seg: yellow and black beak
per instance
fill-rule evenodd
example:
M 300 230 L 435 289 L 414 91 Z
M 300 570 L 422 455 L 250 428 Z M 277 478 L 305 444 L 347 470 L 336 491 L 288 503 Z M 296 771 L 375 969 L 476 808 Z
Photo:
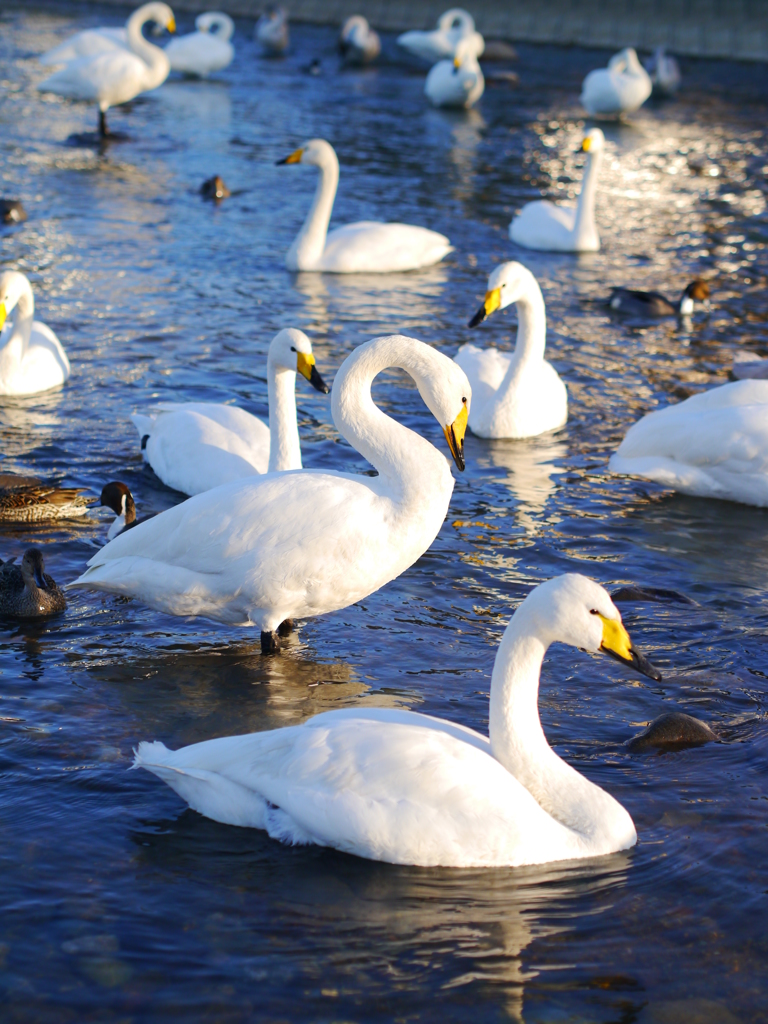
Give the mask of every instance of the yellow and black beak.
M 600 649 L 622 663 L 634 669 L 644 675 L 656 681 L 662 681 L 661 673 L 641 654 L 634 648 L 626 630 L 621 622 L 599 615 L 603 625 L 602 641 Z
M 300 163 L 304 152 L 303 148 L 299 148 L 291 153 L 285 158 L 276 162 L 279 165 L 284 165 Z
M 464 449 L 464 437 L 467 429 L 468 411 L 466 400 L 465 399 L 461 410 L 453 423 L 449 426 L 444 427 L 444 432 L 447 442 L 455 463 L 458 469 L 463 472 L 465 470 Z
M 501 301 L 501 290 L 498 288 L 486 292 L 484 303 L 467 324 L 471 328 L 478 326 L 484 319 L 500 307 Z
M 169 21 L 166 26 L 167 30 L 171 33 L 176 33 L 176 26 L 175 19 L 172 15 Z
M 7 312 L 6 307 L 4 302 L 0 302 L 0 329 L 1 331 L 7 317 Z
M 453 62 L 455 71 L 456 70 L 458 70 L 461 66 L 461 61 L 458 56 L 455 56 Z
M 330 392 L 330 388 L 326 385 L 316 368 L 314 355 L 300 352 L 297 352 L 297 372 L 304 376 L 315 389 L 322 393 L 327 394 Z
M 591 140 L 589 136 L 588 136 L 583 139 L 581 149 L 585 152 L 589 152 L 591 147 Z

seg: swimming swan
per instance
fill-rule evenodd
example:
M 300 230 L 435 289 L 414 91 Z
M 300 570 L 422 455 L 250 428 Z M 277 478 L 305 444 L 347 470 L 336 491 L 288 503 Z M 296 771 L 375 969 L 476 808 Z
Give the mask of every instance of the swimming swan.
M 533 274 L 518 262 L 508 262 L 497 267 L 490 276 L 484 303 L 468 325 L 475 328 L 490 314 L 513 303 L 517 303 L 518 327 L 515 351 L 510 355 L 493 348 L 483 350 L 470 344 L 461 347 L 455 358 L 471 382 L 473 397 L 469 426 L 473 433 L 483 438 L 525 438 L 561 428 L 567 420 L 568 407 L 566 387 L 554 368 L 544 358 L 546 335 L 546 311 L 541 291 Z
M 353 65 L 363 65 L 371 62 L 377 58 L 381 51 L 381 45 L 380 38 L 377 32 L 371 28 L 367 20 L 362 15 L 354 15 L 346 19 L 342 27 L 339 40 L 339 48 L 345 63 Z
M 311 139 L 278 164 L 308 164 L 319 168 L 320 176 L 314 200 L 304 224 L 286 256 L 286 265 L 290 271 L 313 271 L 337 273 L 385 273 L 419 269 L 438 262 L 453 249 L 445 236 L 421 227 L 397 223 L 359 222 L 327 232 L 339 178 L 339 163 L 333 147 L 324 139 Z
M 433 64 L 440 60 L 454 58 L 457 44 L 466 37 L 476 35 L 481 43 L 477 56 L 481 55 L 483 51 L 482 37 L 475 30 L 474 20 L 469 13 L 462 9 L 456 8 L 447 11 L 439 18 L 436 29 L 431 31 L 412 30 L 401 34 L 397 39 L 397 43 L 408 52 Z
M 293 844 L 319 844 L 373 860 L 420 866 L 481 867 L 519 866 L 607 855 L 636 845 L 636 832 L 631 817 L 616 800 L 561 759 L 548 744 L 540 722 L 537 703 L 542 662 L 550 643 L 561 642 L 595 653 L 602 651 L 655 680 L 662 678 L 652 665 L 635 649 L 606 590 L 583 576 L 569 573 L 538 585 L 512 615 L 496 654 L 490 693 L 489 737 L 449 721 L 400 709 L 352 708 L 319 714 L 298 726 L 210 740 L 170 752 L 161 742 L 140 742 L 133 767 L 143 767 L 161 778 L 200 814 L 227 824 L 265 829 L 271 837 Z
M 671 97 L 675 95 L 681 86 L 681 75 L 678 63 L 674 56 L 667 54 L 663 46 L 658 46 L 652 56 L 643 63 L 652 83 L 653 95 L 663 97 Z
M 182 616 L 201 615 L 234 625 L 258 625 L 264 651 L 279 647 L 276 629 L 284 620 L 327 613 L 361 600 L 401 574 L 430 547 L 445 518 L 454 483 L 447 459 L 428 441 L 383 413 L 373 402 L 370 391 L 373 379 L 388 367 L 400 367 L 412 376 L 426 405 L 440 423 L 457 467 L 463 470 L 463 442 L 471 396 L 469 382 L 455 362 L 423 343 L 400 335 L 365 342 L 350 354 L 339 369 L 332 390 L 332 415 L 339 433 L 379 471 L 376 477 L 337 472 L 299 470 L 237 480 L 194 497 L 119 536 L 90 560 L 88 570 L 71 585 L 137 597 L 156 609 Z
M 289 36 L 288 15 L 284 8 L 270 6 L 260 17 L 255 25 L 254 36 L 267 54 L 282 54 L 287 48 L 289 44 Z
M 42 82 L 38 88 L 67 98 L 97 102 L 99 107 L 99 132 L 102 138 L 110 135 L 105 114 L 110 107 L 128 102 L 141 93 L 157 88 L 166 80 L 170 70 L 170 62 L 165 52 L 145 39 L 141 31 L 144 24 L 151 20 L 172 32 L 176 31 L 172 9 L 164 3 L 154 2 L 144 5 L 131 15 L 126 26 L 129 50 L 117 49 L 107 52 L 74 60 Z
M 307 379 L 317 391 L 328 394 L 329 390 L 317 370 L 310 340 L 302 331 L 292 328 L 279 331 L 270 344 L 267 361 L 269 412 L 269 427 L 256 417 L 238 407 L 209 403 L 161 403 L 151 415 L 135 414 L 131 417 L 139 433 L 144 459 L 166 485 L 187 494 L 194 495 L 247 476 L 302 468 L 295 398 L 295 385 L 297 372 Z
M 171 40 L 165 48 L 165 52 L 170 62 L 171 70 L 188 75 L 203 77 L 227 67 L 234 59 L 234 48 L 230 41 L 234 31 L 234 22 L 227 14 L 220 12 L 206 12 L 198 16 L 195 21 L 196 31 Z
M 768 506 L 768 381 L 743 380 L 720 386 L 693 396 L 677 404 L 649 413 L 630 428 L 616 453 L 610 458 L 609 469 L 613 473 L 645 478 L 686 494 L 729 500 L 762 507 Z
M 641 64 L 634 49 L 627 48 L 612 56 L 607 67 L 594 70 L 587 75 L 582 86 L 581 103 L 590 115 L 599 117 L 612 118 L 636 111 L 648 99 L 652 91 L 652 83 L 648 74 Z
M 485 87 L 485 81 L 477 58 L 484 48 L 482 37 L 477 32 L 458 41 L 453 59 L 442 60 L 433 66 L 427 77 L 425 85 L 425 94 L 435 106 L 468 108 L 472 107 L 483 94 Z
M 594 217 L 594 206 L 598 172 L 605 143 L 603 132 L 598 128 L 592 128 L 582 142 L 582 148 L 588 155 L 576 208 L 541 200 L 526 204 L 510 223 L 509 232 L 511 240 L 526 248 L 548 251 L 575 252 L 600 251 L 600 240 Z
M 34 297 L 28 279 L 21 272 L 7 271 L 0 275 L 0 396 L 17 396 L 34 394 L 52 389 L 64 383 L 70 377 L 70 365 L 66 353 L 52 330 L 45 324 L 34 319 Z M 15 309 L 12 325 L 5 325 L 6 318 Z

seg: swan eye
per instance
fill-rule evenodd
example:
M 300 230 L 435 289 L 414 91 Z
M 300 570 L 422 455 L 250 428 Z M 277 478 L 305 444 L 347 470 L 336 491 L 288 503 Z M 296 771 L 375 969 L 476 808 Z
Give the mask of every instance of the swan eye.
M 466 397 L 462 397 L 462 403 L 465 404 L 466 404 L 467 400 Z
M 293 346 L 292 345 L 290 350 L 293 352 L 295 352 L 297 351 L 295 347 Z
M 591 615 L 598 615 L 600 614 L 598 610 L 595 609 L 591 609 L 590 612 Z

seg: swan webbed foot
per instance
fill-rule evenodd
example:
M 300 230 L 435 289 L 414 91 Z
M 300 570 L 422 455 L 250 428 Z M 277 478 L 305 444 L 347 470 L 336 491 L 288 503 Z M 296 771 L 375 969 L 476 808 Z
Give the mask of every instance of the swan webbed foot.
M 280 649 L 280 641 L 277 631 L 261 630 L 261 654 L 272 654 L 279 653 Z
M 294 622 L 290 617 L 281 622 L 277 629 L 277 633 L 279 637 L 287 637 L 294 630 Z

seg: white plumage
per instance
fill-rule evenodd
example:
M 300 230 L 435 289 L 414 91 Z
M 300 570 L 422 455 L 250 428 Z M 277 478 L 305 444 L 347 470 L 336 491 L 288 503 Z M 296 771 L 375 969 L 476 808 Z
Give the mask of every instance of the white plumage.
M 83 57 L 91 57 L 121 49 L 126 51 L 129 47 L 126 27 L 101 27 L 81 31 L 40 56 L 39 60 L 42 65 L 49 66 L 64 64 Z
M 367 20 L 361 15 L 354 15 L 346 19 L 341 30 L 339 42 L 340 51 L 346 63 L 356 65 L 363 65 L 371 62 L 377 58 L 381 51 L 381 44 L 379 34 L 372 29 Z
M 413 55 L 427 61 L 431 64 L 444 59 L 453 59 L 458 43 L 469 36 L 476 35 L 480 41 L 478 56 L 483 52 L 482 38 L 475 30 L 474 20 L 469 13 L 462 9 L 456 8 L 447 11 L 439 18 L 436 29 L 431 31 L 412 30 L 400 35 L 397 40 L 397 44 Z
M 260 17 L 255 25 L 254 36 L 267 54 L 282 54 L 287 48 L 289 44 L 289 36 L 288 15 L 283 7 L 270 7 Z
M 460 40 L 456 46 L 454 58 L 441 60 L 433 66 L 427 77 L 425 85 L 425 94 L 435 106 L 444 107 L 470 108 L 481 98 L 485 88 L 485 83 L 478 59 L 484 48 L 483 38 L 476 32 Z
M 47 391 L 64 383 L 70 377 L 70 365 L 66 354 L 55 334 L 45 323 L 34 319 L 34 296 L 28 279 L 21 272 L 7 271 L 0 275 L 0 396 L 27 395 Z M 6 317 L 15 311 L 12 322 L 6 324 Z
M 234 32 L 234 22 L 227 14 L 220 12 L 207 12 L 198 16 L 195 21 L 196 31 L 171 40 L 165 48 L 165 52 L 170 62 L 171 70 L 185 74 L 204 78 L 228 66 L 234 58 L 234 48 L 230 40 Z
M 594 70 L 587 75 L 582 86 L 581 103 L 590 115 L 599 117 L 616 118 L 625 113 L 633 113 L 648 99 L 652 91 L 652 83 L 648 74 L 641 64 L 634 49 L 626 48 L 612 57 L 607 67 Z

